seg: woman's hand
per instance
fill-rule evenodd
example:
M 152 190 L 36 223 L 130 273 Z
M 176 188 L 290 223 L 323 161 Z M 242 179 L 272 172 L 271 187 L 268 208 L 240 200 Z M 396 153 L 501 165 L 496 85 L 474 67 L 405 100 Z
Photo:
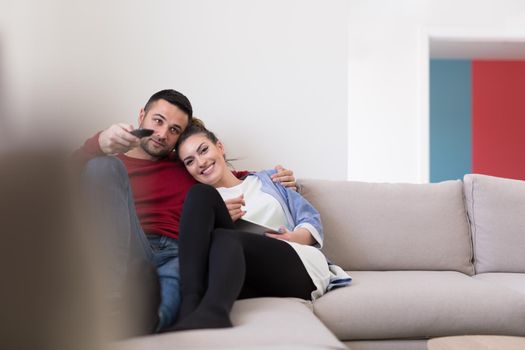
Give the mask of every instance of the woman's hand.
M 269 237 L 279 239 L 288 241 L 292 241 L 292 234 L 293 232 L 288 230 L 286 227 L 282 226 L 279 228 L 279 232 L 282 232 L 278 234 L 267 232 L 265 235 Z
M 243 194 L 242 194 L 238 197 L 236 197 L 231 199 L 225 200 L 225 203 L 233 222 L 237 221 L 240 218 L 247 212 L 241 209 L 241 207 L 245 205 Z
M 306 245 L 312 245 L 316 242 L 310 232 L 305 228 L 299 228 L 293 231 L 289 231 L 286 227 L 282 226 L 279 229 L 280 234 L 266 233 L 266 236 L 273 238 L 289 241 Z
M 284 168 L 280 165 L 276 165 L 275 169 L 277 173 L 272 175 L 271 177 L 274 182 L 279 182 L 284 186 L 289 188 L 295 191 L 297 190 L 297 185 L 296 180 L 293 174 L 293 171 Z

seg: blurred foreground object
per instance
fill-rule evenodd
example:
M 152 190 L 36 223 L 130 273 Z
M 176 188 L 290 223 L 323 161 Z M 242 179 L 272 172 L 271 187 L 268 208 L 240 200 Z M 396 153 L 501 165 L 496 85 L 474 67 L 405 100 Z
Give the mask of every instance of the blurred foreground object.
M 30 150 L 0 155 L 0 229 L 3 240 L 0 246 L 0 274 L 3 278 L 0 290 L 1 309 L 0 318 L 0 349 L 69 350 L 100 349 L 102 339 L 108 337 L 105 333 L 113 331 L 102 321 L 99 293 L 100 282 L 93 266 L 91 243 L 86 239 L 84 221 L 78 219 L 81 201 L 74 180 L 76 174 L 71 168 L 67 157 L 55 150 L 47 152 Z

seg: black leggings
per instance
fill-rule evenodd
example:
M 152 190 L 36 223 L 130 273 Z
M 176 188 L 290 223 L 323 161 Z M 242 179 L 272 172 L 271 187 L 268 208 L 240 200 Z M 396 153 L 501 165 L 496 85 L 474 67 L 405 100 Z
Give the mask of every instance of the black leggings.
M 295 250 L 286 242 L 260 235 L 236 231 L 223 199 L 212 186 L 197 184 L 191 188 L 185 200 L 180 226 L 180 264 L 182 304 L 176 329 L 215 328 L 232 326 L 228 315 L 235 300 L 241 297 L 296 297 L 310 300 L 312 291 L 316 288 Z

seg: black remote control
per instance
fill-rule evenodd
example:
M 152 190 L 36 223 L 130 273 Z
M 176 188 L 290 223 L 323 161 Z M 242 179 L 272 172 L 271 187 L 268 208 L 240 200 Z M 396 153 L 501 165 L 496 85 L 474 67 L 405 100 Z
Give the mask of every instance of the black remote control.
M 155 130 L 149 129 L 148 129 L 141 128 L 137 129 L 130 131 L 131 134 L 139 138 L 147 137 L 152 135 L 154 131 Z

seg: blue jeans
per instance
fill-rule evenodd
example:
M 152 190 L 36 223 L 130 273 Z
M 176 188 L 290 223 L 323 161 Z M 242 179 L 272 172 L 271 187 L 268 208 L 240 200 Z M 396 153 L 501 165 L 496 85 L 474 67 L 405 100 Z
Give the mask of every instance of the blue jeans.
M 109 298 L 119 304 L 124 297 L 127 288 L 149 288 L 150 292 L 143 293 L 144 296 L 150 296 L 154 286 L 142 286 L 137 272 L 133 278 L 135 285 L 130 286 L 126 284 L 134 265 L 149 265 L 158 275 L 154 277 L 160 285 L 160 301 L 158 305 L 156 325 L 147 325 L 147 330 L 158 332 L 174 323 L 180 306 L 180 278 L 178 254 L 178 240 L 166 236 L 152 235 L 146 235 L 143 231 L 136 213 L 133 197 L 126 168 L 118 158 L 110 156 L 105 156 L 92 159 L 87 162 L 84 174 L 88 190 L 89 199 L 96 214 L 97 229 L 101 234 L 99 238 L 109 260 L 108 272 L 109 278 L 108 292 Z M 142 300 L 146 303 L 151 303 L 151 300 Z M 140 273 L 144 273 L 144 269 L 138 269 Z M 149 282 L 152 278 L 143 278 Z M 132 313 L 129 317 L 135 317 Z M 138 317 L 142 316 L 141 312 Z
M 151 235 L 147 235 L 148 240 L 153 253 L 153 259 L 157 272 L 160 284 L 161 300 L 158 311 L 159 321 L 156 328 L 156 332 L 161 331 L 174 323 L 181 303 L 180 286 L 179 251 L 179 247 L 178 240 L 165 236 Z

